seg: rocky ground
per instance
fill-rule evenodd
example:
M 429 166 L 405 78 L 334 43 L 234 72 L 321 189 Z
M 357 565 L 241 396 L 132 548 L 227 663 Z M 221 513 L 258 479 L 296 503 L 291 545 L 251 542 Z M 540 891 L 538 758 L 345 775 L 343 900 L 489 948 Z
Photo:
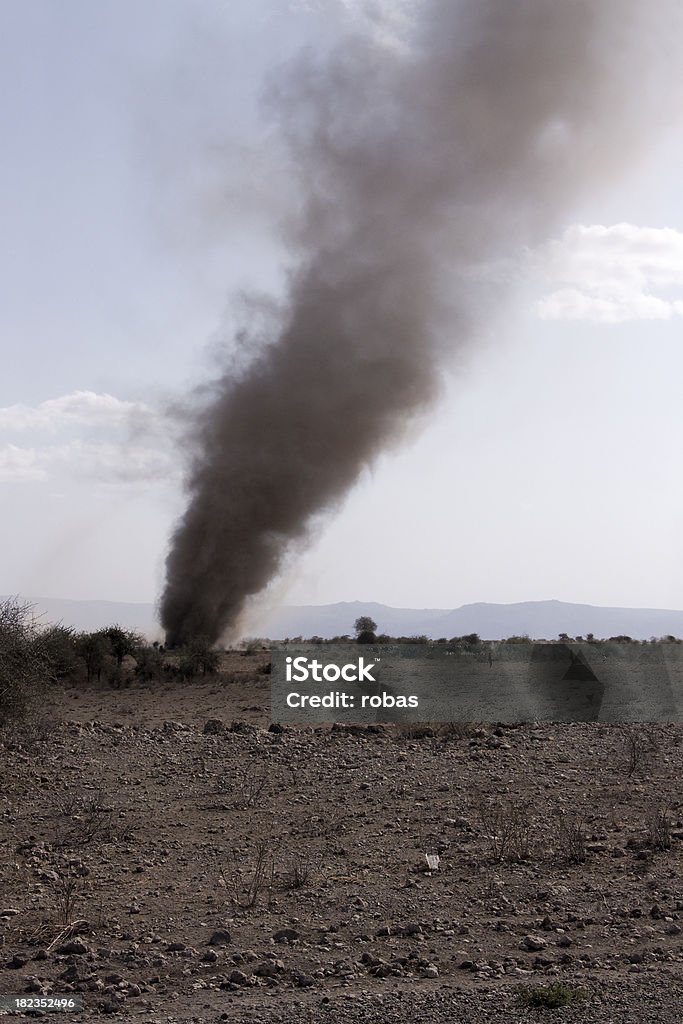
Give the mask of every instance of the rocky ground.
M 220 675 L 200 683 L 78 687 L 52 696 L 36 729 L 8 736 L 0 749 L 0 994 L 70 994 L 86 1004 L 80 1021 L 115 1013 L 120 1020 L 311 1024 L 327 1021 L 388 1022 L 654 1021 L 671 1024 L 683 1016 L 683 727 L 663 725 L 630 729 L 592 724 L 474 724 L 468 727 L 270 728 L 269 683 L 261 655 L 228 659 Z M 553 985 L 575 1004 L 559 1009 L 529 1007 L 535 987 Z M 439 856 L 438 868 L 429 871 L 426 854 Z

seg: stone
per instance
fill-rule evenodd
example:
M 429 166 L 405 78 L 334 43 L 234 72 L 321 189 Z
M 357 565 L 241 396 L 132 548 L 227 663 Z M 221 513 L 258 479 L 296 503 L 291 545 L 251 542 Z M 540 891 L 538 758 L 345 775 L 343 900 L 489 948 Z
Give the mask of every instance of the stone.
M 242 970 L 234 969 L 229 976 L 229 982 L 242 986 L 250 984 L 250 979 Z
M 530 951 L 539 951 L 545 949 L 547 945 L 547 941 L 541 937 L 530 934 L 528 934 L 520 941 L 520 948 Z
M 73 939 L 59 946 L 57 950 L 58 954 L 68 954 L 83 955 L 91 951 L 88 946 L 80 939 Z
M 225 725 L 221 720 L 213 718 L 207 720 L 204 725 L 203 730 L 203 735 L 218 735 L 225 732 Z
M 273 978 L 278 976 L 284 969 L 284 963 L 280 960 L 268 960 L 257 966 L 254 972 L 257 976 L 267 978 Z

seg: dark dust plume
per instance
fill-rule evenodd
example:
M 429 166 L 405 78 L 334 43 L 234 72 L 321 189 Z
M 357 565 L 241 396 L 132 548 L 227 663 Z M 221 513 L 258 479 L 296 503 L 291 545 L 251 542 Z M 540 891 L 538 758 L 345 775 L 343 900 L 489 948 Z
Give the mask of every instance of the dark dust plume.
M 285 555 L 307 537 L 314 516 L 337 505 L 378 452 L 399 439 L 407 419 L 429 406 L 439 394 L 441 366 L 472 338 L 488 304 L 501 302 L 500 287 L 492 285 L 487 301 L 473 301 L 473 270 L 544 240 L 574 199 L 632 166 L 664 118 L 662 111 L 669 38 L 680 33 L 680 12 L 670 0 L 424 0 L 415 7 L 413 32 L 400 46 L 351 35 L 324 58 L 306 53 L 286 70 L 270 97 L 270 110 L 288 146 L 300 196 L 287 237 L 293 260 L 286 299 L 273 335 L 246 369 L 227 371 L 217 385 L 213 401 L 197 415 L 194 459 L 187 483 L 190 502 L 173 535 L 160 611 L 168 641 L 175 644 L 201 635 L 214 642 L 236 628 L 246 603 L 279 572 Z

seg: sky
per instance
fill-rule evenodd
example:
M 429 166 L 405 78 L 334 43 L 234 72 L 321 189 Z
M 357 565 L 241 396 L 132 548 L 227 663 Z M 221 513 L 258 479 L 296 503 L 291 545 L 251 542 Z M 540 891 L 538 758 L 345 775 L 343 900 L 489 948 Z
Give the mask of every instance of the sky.
M 0 593 L 40 597 L 154 602 L 160 594 L 170 533 L 183 508 L 184 411 L 195 389 L 215 376 L 248 309 L 245 292 L 278 295 L 288 263 L 277 225 L 296 202 L 261 102 L 269 76 L 304 46 L 328 47 L 348 29 L 383 34 L 389 45 L 400 26 L 403 5 L 344 0 L 106 0 L 6 1 L 0 7 L 0 121 L 4 146 L 0 170 L 0 513 L 3 536 Z M 454 607 L 473 601 L 565 600 L 605 605 L 683 608 L 683 483 L 678 464 L 682 450 L 683 211 L 679 185 L 683 138 L 679 125 L 671 123 L 655 146 L 607 190 L 582 197 L 552 238 L 486 272 L 501 279 L 501 298 L 456 364 L 444 366 L 440 403 L 410 427 L 403 442 L 368 468 L 342 506 L 322 518 L 306 551 L 298 552 L 265 597 L 270 604 L 364 600 L 409 607 Z

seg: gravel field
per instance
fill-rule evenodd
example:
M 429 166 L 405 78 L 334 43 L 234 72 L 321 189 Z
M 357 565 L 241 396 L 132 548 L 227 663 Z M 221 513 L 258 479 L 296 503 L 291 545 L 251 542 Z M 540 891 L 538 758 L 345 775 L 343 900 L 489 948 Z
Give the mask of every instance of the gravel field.
M 336 726 L 270 730 L 269 679 L 262 672 L 265 655 L 226 657 L 221 674 L 193 685 L 135 684 L 121 690 L 92 686 L 58 692 L 44 708 L 51 724 L 8 737 L 0 748 L 0 993 L 37 997 L 65 993 L 82 999 L 87 1009 L 72 1018 L 169 1021 L 296 1022 L 567 1021 L 678 1023 L 683 1017 L 683 727 L 478 723 L 466 727 Z M 555 985 L 570 1004 L 554 1009 L 530 1006 L 535 989 Z M 438 869 L 430 871 L 424 854 L 438 855 Z

